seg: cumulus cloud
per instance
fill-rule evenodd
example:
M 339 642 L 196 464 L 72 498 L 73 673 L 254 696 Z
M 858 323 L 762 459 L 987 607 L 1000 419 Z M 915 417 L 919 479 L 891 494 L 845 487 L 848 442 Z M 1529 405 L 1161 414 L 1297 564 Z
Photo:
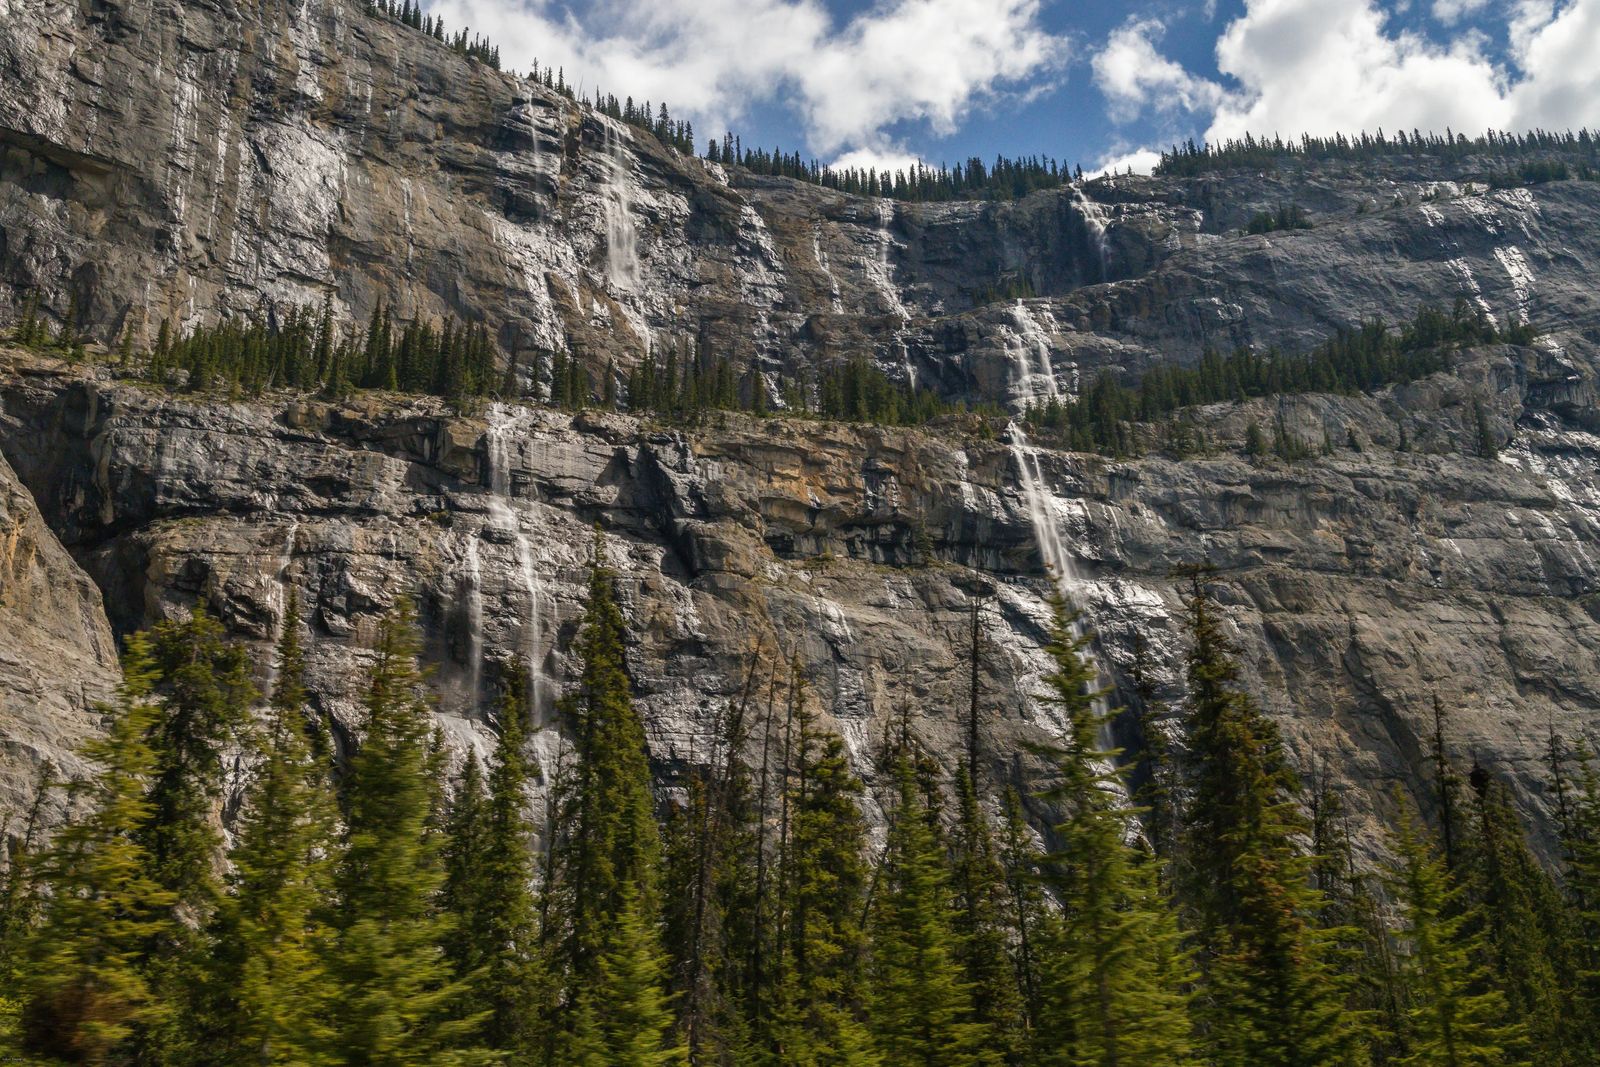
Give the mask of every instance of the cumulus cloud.
M 1131 22 L 1113 34 L 1094 61 L 1097 81 L 1115 118 L 1177 105 L 1211 112 L 1205 138 L 1214 142 L 1250 133 L 1267 136 L 1405 129 L 1479 131 L 1486 129 L 1574 128 L 1594 124 L 1600 113 L 1600 66 L 1592 61 L 1600 42 L 1600 0 L 1514 0 L 1506 17 L 1503 59 L 1495 58 L 1483 33 L 1465 30 L 1444 43 L 1394 26 L 1376 0 L 1248 0 L 1245 12 L 1228 24 L 1216 45 L 1217 68 L 1232 81 L 1227 88 L 1198 79 L 1163 57 L 1145 23 Z M 1487 6 L 1480 0 L 1435 0 L 1434 14 L 1457 17 Z
M 1065 58 L 1065 40 L 1044 30 L 1038 20 L 1040 0 L 890 0 L 839 25 L 819 0 L 604 0 L 576 11 L 551 0 L 433 0 L 427 7 L 453 27 L 466 25 L 495 39 L 507 64 L 522 70 L 532 61 L 563 67 L 569 79 L 640 99 L 664 100 L 707 133 L 730 126 L 754 104 L 776 100 L 791 105 L 803 123 L 810 149 L 826 155 L 852 150 L 894 151 L 888 128 L 908 122 L 922 123 L 939 135 L 952 132 L 972 109 L 1060 67 Z
M 1216 84 L 1194 76 L 1177 63 L 1161 55 L 1155 45 L 1164 31 L 1164 25 L 1155 19 L 1132 19 L 1112 33 L 1105 47 L 1092 58 L 1093 81 L 1107 99 L 1113 120 L 1127 122 L 1148 109 L 1193 111 L 1216 106 L 1221 101 L 1222 91 Z
M 909 171 L 922 161 L 917 155 L 894 148 L 882 149 L 856 149 L 838 156 L 826 165 L 837 171 L 852 169 L 863 170 L 875 169 L 881 172 L 888 171 Z
M 1127 173 L 1130 169 L 1137 174 L 1150 174 L 1160 160 L 1160 153 L 1151 148 L 1140 148 L 1130 151 L 1115 153 L 1103 160 L 1094 170 L 1085 172 L 1085 177 L 1094 178 L 1109 174 Z

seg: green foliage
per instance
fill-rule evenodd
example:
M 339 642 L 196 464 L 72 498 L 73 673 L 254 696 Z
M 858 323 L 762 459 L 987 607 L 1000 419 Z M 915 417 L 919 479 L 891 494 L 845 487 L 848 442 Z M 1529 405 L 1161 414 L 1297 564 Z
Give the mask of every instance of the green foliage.
M 936 828 L 937 812 L 929 809 L 904 741 L 892 767 L 898 798 L 872 904 L 870 1018 L 873 1037 L 886 1063 L 951 1067 L 994 1063 L 992 1037 L 973 1009 L 972 986 L 962 971 L 948 859 Z
M 310 721 L 303 682 L 304 658 L 297 601 L 292 595 L 282 623 L 276 678 L 266 735 L 238 823 L 230 893 L 223 901 L 213 939 L 213 963 L 208 972 L 208 1053 L 238 1062 L 269 1064 L 331 1064 L 334 1025 L 327 1013 L 335 995 L 330 972 L 334 930 L 329 924 L 337 811 L 327 769 L 315 757 L 307 732 Z
M 1393 331 L 1377 320 L 1342 332 L 1307 354 L 1287 355 L 1274 349 L 1261 353 L 1242 348 L 1226 356 L 1208 350 L 1195 367 L 1159 366 L 1145 372 L 1136 388 L 1125 387 L 1108 375 L 1101 375 L 1076 402 L 1053 400 L 1026 413 L 1029 427 L 1049 431 L 1072 449 L 1123 454 L 1133 451 L 1134 424 L 1154 422 L 1173 412 L 1196 405 L 1317 392 L 1352 395 L 1418 379 L 1450 368 L 1455 349 L 1495 343 L 1531 344 L 1533 330 L 1522 324 L 1499 330 L 1493 321 L 1462 299 L 1449 314 L 1424 307 L 1410 324 Z M 1279 432 L 1273 447 L 1283 458 L 1298 458 L 1303 447 Z M 1247 429 L 1246 451 L 1254 457 L 1265 454 L 1259 426 L 1252 435 Z
M 1495 130 L 1474 138 L 1448 131 L 1443 134 L 1399 131 L 1389 137 L 1382 133 L 1323 137 L 1303 136 L 1299 141 L 1261 138 L 1249 135 L 1217 145 L 1197 145 L 1193 140 L 1164 152 L 1154 172 L 1158 175 L 1184 177 L 1237 169 L 1262 170 L 1297 161 L 1333 160 L 1355 162 L 1397 157 L 1424 157 L 1454 161 L 1515 159 L 1533 156 L 1533 162 L 1559 155 L 1600 161 L 1600 138 L 1586 128 L 1575 132 L 1535 131 L 1521 135 Z
M 1045 879 L 1061 909 L 1046 925 L 1042 943 L 1043 968 L 1035 1063 L 1068 1067 L 1107 1067 L 1122 1063 L 1180 1064 L 1193 1061 L 1187 991 L 1193 976 L 1174 913 L 1160 887 L 1155 859 L 1130 841 L 1134 814 L 1119 805 L 1127 787 L 1122 775 L 1110 768 L 1117 754 L 1100 743 L 1109 721 L 1088 652 L 1090 635 L 1076 632 L 1076 621 L 1058 600 L 1050 649 L 1055 664 L 1046 698 L 1067 726 L 1063 745 L 1041 750 L 1056 766 L 1060 781 L 1045 797 L 1066 814 L 1053 830 L 1057 846 L 1044 862 Z
M 86 746 L 84 754 L 98 768 L 91 779 L 72 783 L 71 794 L 91 807 L 89 814 L 61 829 L 44 859 L 40 877 L 52 888 L 43 919 L 28 942 L 20 976 L 22 1039 L 28 1052 L 83 1063 L 117 1062 L 172 1019 L 172 1005 L 160 997 L 149 971 L 151 946 L 172 940 L 176 932 L 173 910 L 179 895 L 162 883 L 144 834 L 157 810 L 149 791 L 161 765 L 150 739 L 162 716 L 153 694 L 158 669 L 150 642 L 141 634 L 127 640 L 123 682 L 107 736 Z
M 528 682 L 526 670 L 509 665 L 500 708 L 500 734 L 489 771 L 486 795 L 479 781 L 476 760 L 471 757 L 453 803 L 447 836 L 444 910 L 455 918 L 458 928 L 447 944 L 458 978 L 466 983 L 469 1003 L 486 1013 L 482 1037 L 491 1048 L 524 1053 L 535 1046 L 543 1004 L 537 999 L 545 988 L 532 895 L 535 878 L 534 829 L 526 811 L 527 792 L 536 771 L 527 752 Z
M 1511 1022 L 1505 995 L 1493 984 L 1485 960 L 1488 954 L 1480 916 L 1467 907 L 1443 862 L 1431 849 L 1414 819 L 1404 817 L 1392 842 L 1399 866 L 1388 875 L 1391 896 L 1402 907 L 1401 923 L 1394 933 L 1401 977 L 1409 995 L 1399 1042 L 1404 1053 L 1395 1061 L 1401 1065 L 1463 1067 L 1526 1063 L 1520 1028 Z
M 476 1062 L 481 1058 L 470 1039 L 482 1022 L 458 1010 L 464 987 L 454 979 L 442 946 L 454 930 L 454 920 L 434 906 L 444 882 L 441 834 L 435 821 L 440 789 L 431 748 L 432 718 L 417 662 L 418 646 L 411 606 L 403 602 L 381 623 L 366 691 L 363 741 L 350 761 L 346 797 L 348 827 L 335 878 L 337 897 L 334 976 L 339 986 L 334 1013 L 340 1024 L 336 1053 L 341 1062 L 356 1064 L 436 1064 Z
M 593 977 L 600 956 L 611 941 L 612 929 L 627 894 L 635 895 L 642 912 L 653 915 L 658 907 L 661 851 L 642 721 L 632 699 L 632 686 L 625 663 L 625 623 L 614 596 L 615 575 L 606 560 L 603 542 L 597 530 L 589 582 L 588 600 L 576 647 L 581 669 L 576 685 L 561 706 L 573 732 L 576 761 L 574 780 L 561 799 L 552 829 L 552 884 L 545 890 L 553 896 L 555 921 L 545 932 L 546 940 L 558 943 L 568 984 L 579 988 Z
M 1312 229 L 1312 224 L 1302 208 L 1297 205 L 1282 204 L 1274 211 L 1263 211 L 1253 216 L 1247 224 L 1246 229 L 1249 234 L 1257 235 L 1280 231 Z
M 1205 988 L 1198 1006 L 1202 1032 L 1213 1060 L 1226 1067 L 1265 1063 L 1299 1067 L 1348 1063 L 1363 1035 L 1361 1021 L 1346 1010 L 1350 982 L 1332 966 L 1333 940 L 1315 924 L 1323 902 L 1309 884 L 1309 864 L 1294 842 L 1306 830 L 1295 806 L 1299 786 L 1285 759 L 1277 731 L 1238 685 L 1239 670 L 1219 616 L 1197 579 L 1187 607 L 1193 643 L 1187 663 L 1190 698 L 1185 893 Z

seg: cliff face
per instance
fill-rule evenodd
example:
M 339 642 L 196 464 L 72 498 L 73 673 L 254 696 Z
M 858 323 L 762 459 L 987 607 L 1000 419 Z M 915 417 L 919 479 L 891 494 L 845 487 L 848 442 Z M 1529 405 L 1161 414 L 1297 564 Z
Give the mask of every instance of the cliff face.
M 442 691 L 441 720 L 461 745 L 481 744 L 498 661 L 515 655 L 537 668 L 541 722 L 553 724 L 595 522 L 610 532 L 635 641 L 632 663 L 662 770 L 705 756 L 716 713 L 740 692 L 757 647 L 767 665 L 793 654 L 859 758 L 903 709 L 937 752 L 960 752 L 970 601 L 985 596 L 984 742 L 996 775 L 1052 723 L 1036 692 L 1053 562 L 1098 631 L 1106 675 L 1126 692 L 1140 634 L 1164 701 L 1182 701 L 1179 564 L 1210 562 L 1257 689 L 1301 760 L 1353 784 L 1358 811 L 1370 816 L 1394 783 L 1417 787 L 1433 694 L 1455 715 L 1453 745 L 1513 780 L 1531 811 L 1543 805 L 1538 759 L 1551 726 L 1570 736 L 1593 727 L 1600 494 L 1595 398 L 1600 183 L 1566 182 L 1492 192 L 1474 184 L 1492 161 L 1308 165 L 1187 180 L 1115 178 L 1002 203 L 891 204 L 711 166 L 342 0 L 257 3 L 0 0 L 0 318 L 33 289 L 57 318 L 72 306 L 97 338 L 323 301 L 360 322 L 382 301 L 400 318 L 448 313 L 488 323 L 525 371 L 556 350 L 623 375 L 648 349 L 687 345 L 787 376 L 856 355 L 951 396 L 1015 405 L 1078 386 L 1089 373 L 1195 358 L 1205 346 L 1309 347 L 1339 326 L 1468 297 L 1501 322 L 1526 316 L 1543 330 L 1537 346 L 1471 352 L 1451 373 L 1366 398 L 1313 397 L 1202 410 L 1196 420 L 1217 449 L 1204 458 L 1115 461 L 1035 450 L 996 421 L 956 420 L 910 432 L 735 417 L 693 432 L 509 405 L 462 417 L 430 401 L 172 398 L 13 352 L 0 357 L 0 490 L 14 535 L 0 606 L 25 640 L 0 652 L 0 692 L 50 692 L 9 725 L 0 804 L 14 807 L 36 754 L 63 754 L 93 723 L 87 700 L 113 684 L 109 638 L 205 601 L 241 636 L 267 645 L 295 588 L 312 626 L 312 692 L 327 715 L 348 730 L 374 622 L 401 594 L 416 596 Z M 1338 446 L 1303 463 L 1252 465 L 1237 454 L 1247 421 L 1279 419 L 1303 440 Z M 1314 228 L 1252 237 L 1238 231 L 1255 212 L 1288 202 L 1308 210 Z M 1485 403 L 1499 459 L 1473 456 L 1473 402 Z M 983 303 L 1008 288 L 1029 299 Z

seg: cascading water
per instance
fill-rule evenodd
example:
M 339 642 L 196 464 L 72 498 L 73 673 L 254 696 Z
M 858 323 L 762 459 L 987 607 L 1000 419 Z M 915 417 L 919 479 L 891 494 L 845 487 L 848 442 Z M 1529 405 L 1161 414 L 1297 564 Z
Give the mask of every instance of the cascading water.
M 1019 298 L 1011 311 L 1016 334 L 1008 342 L 1015 373 L 1014 387 L 1021 402 L 1030 403 L 1040 400 L 1060 400 L 1061 394 L 1051 359 L 1048 338 L 1028 307 Z
M 468 537 L 465 552 L 466 577 L 467 581 L 469 678 L 468 711 L 476 710 L 482 688 L 483 634 L 483 607 L 480 538 L 474 533 Z
M 604 126 L 603 157 L 605 162 L 606 184 L 604 207 L 607 247 L 607 277 L 615 289 L 632 290 L 638 285 L 640 269 L 637 247 L 637 237 L 632 210 L 633 185 L 623 134 L 608 121 Z
M 512 479 L 512 456 L 510 433 L 514 425 L 515 413 L 496 403 L 490 409 L 486 434 L 489 465 L 489 523 L 498 535 L 509 536 L 515 550 L 516 572 L 521 579 L 526 606 L 522 619 L 521 655 L 527 667 L 529 679 L 529 701 L 537 722 L 543 713 L 544 679 L 542 669 L 542 614 L 543 588 L 537 572 L 532 545 L 523 528 L 523 515 Z
M 287 528 L 283 545 L 272 573 L 274 587 L 269 595 L 273 616 L 274 642 L 281 642 L 288 613 L 288 604 L 292 587 L 292 570 L 298 533 L 299 521 L 293 521 Z M 265 693 L 270 694 L 276 682 L 278 666 L 276 654 L 267 658 Z
M 1057 500 L 1046 481 L 1038 450 L 1032 445 L 1019 424 L 1014 421 L 1007 428 L 1009 444 L 1019 472 L 1019 484 L 1037 544 L 1058 594 L 1070 608 L 1081 608 L 1084 601 L 1084 584 L 1073 557 L 1062 536 L 1057 513 Z M 1096 656 L 1092 662 L 1097 676 L 1096 689 L 1105 689 L 1108 679 Z M 1103 727 L 1100 742 L 1102 748 L 1109 749 L 1112 743 L 1108 725 Z M 1104 717 L 1109 706 L 1104 697 L 1096 699 L 1096 711 Z M 1083 625 L 1081 619 L 1073 621 L 1074 636 L 1082 636 Z
M 1089 198 L 1079 184 L 1068 185 L 1074 204 L 1082 218 L 1097 258 L 1099 280 L 1103 281 L 1108 279 L 1108 260 L 1107 217 L 1103 206 Z

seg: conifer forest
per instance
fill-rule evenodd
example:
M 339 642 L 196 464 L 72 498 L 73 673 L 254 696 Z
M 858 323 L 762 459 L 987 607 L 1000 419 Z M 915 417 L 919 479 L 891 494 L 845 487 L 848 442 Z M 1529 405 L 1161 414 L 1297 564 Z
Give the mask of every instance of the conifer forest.
M 0 1066 L 134 1067 L 1594 1067 L 1600 1057 L 1600 137 L 1531 71 L 1592 4 L 1243 1 L 1227 5 L 951 3 L 578 6 L 505 0 L 0 0 Z M 1377 42 L 1337 92 L 1295 69 L 1293 135 L 1271 79 L 1317 59 L 1334 6 Z M 1357 109 L 1422 71 L 1430 81 L 1388 112 Z M 1279 67 L 1247 65 L 1268 37 Z

